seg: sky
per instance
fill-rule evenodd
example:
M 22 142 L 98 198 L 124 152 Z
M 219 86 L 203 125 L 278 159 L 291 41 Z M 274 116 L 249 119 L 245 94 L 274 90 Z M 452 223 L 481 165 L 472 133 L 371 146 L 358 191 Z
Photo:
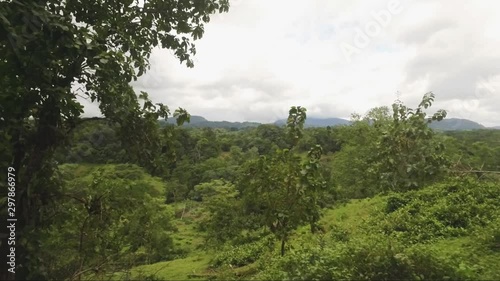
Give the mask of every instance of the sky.
M 197 53 L 194 59 L 195 67 L 190 69 L 176 59 L 170 50 L 154 49 L 151 58 L 151 70 L 132 84 L 135 90 L 148 92 L 152 100 L 166 104 L 173 110 L 179 107 L 186 108 L 190 114 L 203 116 L 209 120 L 272 122 L 286 117 L 290 106 L 305 106 L 310 117 L 332 117 L 349 118 L 353 112 L 364 114 L 373 107 L 390 105 L 398 98 L 410 107 L 416 107 L 425 93 L 432 91 L 437 97 L 431 110 L 446 109 L 449 117 L 470 119 L 486 126 L 500 125 L 500 17 L 496 16 L 500 8 L 500 2 L 496 0 L 417 0 L 300 0 L 232 0 L 229 13 L 213 15 L 202 39 L 196 41 Z M 86 105 L 86 115 L 96 114 L 96 105 Z

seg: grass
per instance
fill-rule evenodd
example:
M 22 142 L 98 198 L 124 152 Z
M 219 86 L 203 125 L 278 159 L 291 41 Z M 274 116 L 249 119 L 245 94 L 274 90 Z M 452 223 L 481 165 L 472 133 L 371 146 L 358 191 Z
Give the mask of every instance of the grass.
M 192 252 L 190 256 L 182 259 L 178 259 L 171 261 L 161 262 L 153 264 L 136 267 L 131 270 L 132 278 L 139 278 L 140 276 L 151 275 L 155 275 L 156 278 L 163 280 L 196 280 L 205 279 L 208 273 L 207 268 L 211 259 L 211 255 L 201 252 Z
M 168 207 L 174 215 L 176 213 L 182 214 L 182 217 L 178 216 L 171 222 L 176 226 L 177 230 L 172 236 L 174 243 L 188 255 L 172 261 L 166 261 L 148 265 L 143 265 L 132 268 L 128 273 L 116 273 L 112 275 L 112 280 L 121 280 L 132 279 L 141 280 L 148 276 L 155 275 L 156 278 L 163 280 L 196 280 L 205 279 L 213 273 L 207 270 L 212 254 L 200 250 L 204 243 L 204 239 L 201 232 L 197 231 L 197 222 L 201 217 L 202 213 L 197 202 L 185 202 L 169 205 Z M 141 168 L 135 165 L 117 164 L 96 165 L 94 164 L 65 164 L 60 166 L 61 170 L 68 179 L 75 178 L 79 178 L 91 182 L 93 179 L 93 174 L 100 169 L 106 177 L 116 177 L 126 180 L 127 184 L 132 184 L 137 181 L 151 186 L 150 194 L 155 199 L 164 201 L 161 196 L 165 191 L 165 183 L 160 179 L 149 175 Z
M 151 196 L 158 196 L 162 197 L 165 192 L 165 183 L 160 178 L 151 176 L 144 169 L 132 164 L 64 164 L 59 166 L 62 171 L 67 173 L 72 178 L 79 178 L 90 181 L 92 180 L 94 175 L 99 169 L 102 170 L 103 174 L 107 176 L 121 178 L 127 181 L 127 183 L 132 183 L 139 180 L 143 183 L 148 184 L 151 188 Z
M 467 267 L 476 272 L 481 278 L 481 280 L 500 280 L 500 252 L 488 251 L 478 245 L 476 237 L 472 235 L 463 237 L 455 238 L 443 239 L 435 242 L 430 245 L 430 249 L 434 250 L 439 256 L 460 261 L 457 266 Z
M 181 242 L 183 248 L 189 252 L 193 252 L 198 250 L 204 243 L 204 239 L 201 234 L 201 233 L 196 230 L 196 225 L 193 221 L 188 218 L 184 218 L 182 219 L 176 219 L 173 223 L 176 227 L 178 231 L 175 233 L 173 235 L 174 242 Z
M 385 207 L 386 197 L 377 196 L 372 198 L 351 200 L 350 202 L 334 208 L 325 210 L 323 217 L 320 222 L 323 225 L 329 230 L 336 226 L 339 226 L 347 230 L 352 234 L 356 233 L 360 230 L 360 226 L 373 214 L 379 212 Z
M 323 216 L 320 221 L 320 225 L 324 227 L 325 231 L 325 236 L 331 235 L 331 232 L 340 230 L 345 231 L 351 236 L 356 235 L 363 235 L 361 225 L 373 214 L 385 207 L 385 197 L 376 196 L 378 197 L 363 199 L 355 199 L 347 203 L 327 209 L 323 209 Z M 296 232 L 291 235 L 291 246 L 296 246 L 299 244 L 310 243 L 314 243 L 318 237 L 310 233 L 310 226 L 303 226 L 298 228 Z
M 200 250 L 204 244 L 204 238 L 202 233 L 197 230 L 197 223 L 200 218 L 200 212 L 199 203 L 195 202 L 182 202 L 169 205 L 172 210 L 176 213 L 181 213 L 185 206 L 188 204 L 182 217 L 178 217 L 172 222 L 178 230 L 172 236 L 175 244 L 189 254 L 185 257 L 170 261 L 160 262 L 149 265 L 144 265 L 136 267 L 131 270 L 131 278 L 140 279 L 145 276 L 152 275 L 161 280 L 204 280 L 214 274 L 213 270 L 208 269 L 213 254 L 211 252 Z
M 233 278 L 251 279 L 258 271 L 258 262 L 237 268 L 220 268 L 215 271 L 209 268 L 212 254 L 201 249 L 204 244 L 203 233 L 197 230 L 196 223 L 203 215 L 200 203 L 190 202 L 181 219 L 179 214 L 174 222 L 178 230 L 173 236 L 175 242 L 188 252 L 187 256 L 179 259 L 136 267 L 131 270 L 131 277 L 138 278 L 153 274 L 160 280 L 205 280 L 217 277 L 222 279 Z M 483 280 L 500 280 L 500 252 L 488 250 L 481 246 L 472 232 L 467 236 L 446 238 L 429 241 L 426 245 L 440 257 L 450 260 L 456 264 L 457 268 L 472 271 Z M 319 223 L 324 227 L 325 232 L 322 236 L 329 237 L 335 232 L 341 230 L 346 232 L 349 237 L 363 237 L 366 233 L 366 222 L 375 215 L 383 213 L 387 202 L 387 196 L 377 196 L 372 198 L 351 201 L 332 208 L 323 210 L 323 216 Z M 295 248 L 305 244 L 315 244 L 321 236 L 311 234 L 307 225 L 296 230 L 289 241 L 290 248 Z M 181 213 L 187 203 L 178 203 L 170 205 L 175 213 Z M 280 251 L 277 242 L 276 254 Z

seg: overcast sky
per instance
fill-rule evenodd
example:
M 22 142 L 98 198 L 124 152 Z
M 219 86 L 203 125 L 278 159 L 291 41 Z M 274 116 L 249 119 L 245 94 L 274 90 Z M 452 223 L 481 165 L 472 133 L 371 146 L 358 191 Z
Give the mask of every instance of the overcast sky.
M 348 118 L 353 111 L 362 114 L 373 107 L 392 104 L 399 90 L 401 100 L 411 107 L 415 107 L 426 92 L 432 91 L 437 95 L 433 110 L 447 109 L 450 117 L 467 118 L 487 126 L 500 125 L 500 7 L 498 0 L 369 0 L 300 0 L 233 0 L 229 13 L 213 16 L 202 39 L 197 41 L 197 54 L 195 58 L 195 68 L 189 69 L 183 65 L 168 50 L 155 50 L 151 58 L 152 66 L 150 71 L 133 84 L 137 91 L 147 91 L 155 102 L 163 102 L 173 110 L 179 106 L 185 108 L 193 115 L 201 115 L 210 120 L 271 122 L 286 117 L 289 107 L 293 105 L 306 106 L 309 116 Z M 87 106 L 87 115 L 96 111 L 92 106 Z

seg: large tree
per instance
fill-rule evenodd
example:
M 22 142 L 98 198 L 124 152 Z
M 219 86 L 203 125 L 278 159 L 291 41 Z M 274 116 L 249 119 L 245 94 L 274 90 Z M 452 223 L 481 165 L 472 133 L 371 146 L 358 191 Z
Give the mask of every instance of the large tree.
M 0 114 L 0 163 L 2 167 L 12 167 L 16 174 L 16 200 L 18 241 L 29 241 L 31 252 L 26 252 L 27 244 L 17 244 L 17 278 L 29 278 L 31 269 L 28 262 L 36 251 L 36 239 L 26 234 L 35 233 L 40 224 L 38 209 L 50 200 L 56 200 L 57 186 L 50 185 L 51 161 L 55 148 L 64 143 L 69 132 L 79 121 L 84 108 L 76 98 L 80 96 L 99 103 L 100 110 L 108 119 L 119 124 L 119 135 L 127 137 L 123 139 L 132 154 L 137 154 L 139 160 L 149 162 L 153 171 L 157 165 L 152 148 L 158 148 L 157 118 L 169 116 L 169 109 L 160 103 L 155 105 L 142 93 L 143 107 L 129 83 L 145 72 L 149 66 L 149 58 L 153 48 L 160 47 L 172 50 L 178 59 L 189 67 L 194 66 L 191 57 L 197 51 L 191 41 L 202 37 L 205 23 L 209 22 L 211 13 L 228 11 L 229 5 L 228 0 L 146 0 L 142 1 L 126 0 L 95 1 L 68 0 L 64 1 L 46 0 L 35 1 L 23 0 L 13 0 L 0 3 Z M 6 196 L 6 170 L 1 173 L 2 195 Z M 3 237 L 1 247 L 2 257 L 6 252 L 7 240 Z M 2 262 L 2 273 L 6 272 L 6 263 Z M 186 111 L 180 110 L 179 115 L 186 117 Z M 3 275 L 1 279 L 14 278 Z

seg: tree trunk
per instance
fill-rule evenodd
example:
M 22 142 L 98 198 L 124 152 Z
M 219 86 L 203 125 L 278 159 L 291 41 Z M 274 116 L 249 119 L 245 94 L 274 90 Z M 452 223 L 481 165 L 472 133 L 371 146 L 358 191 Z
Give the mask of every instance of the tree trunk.
M 30 255 L 37 252 L 36 247 L 38 243 L 34 242 L 35 237 L 29 237 L 28 231 L 35 229 L 38 225 L 40 219 L 39 212 L 42 205 L 47 203 L 49 194 L 46 186 L 32 181 L 40 176 L 47 177 L 51 175 L 41 175 L 40 172 L 45 161 L 53 154 L 53 150 L 58 144 L 60 140 L 57 134 L 59 126 L 60 111 L 58 107 L 58 97 L 50 94 L 48 99 L 44 104 L 36 131 L 31 137 L 22 132 L 18 132 L 13 139 L 14 151 L 12 168 L 14 167 L 16 176 L 15 215 L 17 220 L 16 225 L 15 259 L 16 259 L 15 277 L 10 274 L 5 270 L 0 273 L 0 280 L 27 280 L 28 277 L 32 278 L 28 263 Z M 4 258 L 12 246 L 6 244 L 7 238 L 2 237 L 2 241 L 0 253 Z M 31 252 L 27 252 L 26 245 L 19 243 L 22 239 L 36 248 Z M 21 143 L 22 138 L 26 139 L 26 143 Z M 2 267 L 8 264 L 3 263 Z M 4 272 L 8 273 L 4 277 Z

